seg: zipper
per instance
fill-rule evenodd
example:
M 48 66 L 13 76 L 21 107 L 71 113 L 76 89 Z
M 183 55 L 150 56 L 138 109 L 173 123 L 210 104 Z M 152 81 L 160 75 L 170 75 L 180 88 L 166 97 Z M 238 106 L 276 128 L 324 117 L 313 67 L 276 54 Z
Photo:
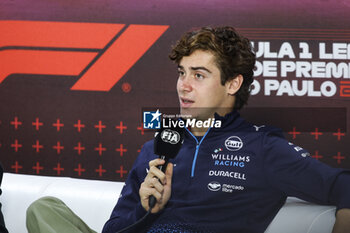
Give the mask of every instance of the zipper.
M 199 143 L 197 139 L 186 127 L 186 129 L 193 138 L 195 139 L 196 143 L 196 148 L 194 158 L 192 164 L 191 174 L 191 178 L 195 177 L 194 176 L 195 169 L 197 157 L 198 157 L 199 148 L 202 142 L 210 130 L 211 129 L 210 127 L 202 138 L 200 142 Z

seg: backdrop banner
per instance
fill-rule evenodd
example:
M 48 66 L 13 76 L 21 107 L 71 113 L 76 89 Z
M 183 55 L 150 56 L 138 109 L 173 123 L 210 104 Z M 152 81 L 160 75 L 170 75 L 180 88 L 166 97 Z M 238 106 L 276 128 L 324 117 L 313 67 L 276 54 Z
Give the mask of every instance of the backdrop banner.
M 311 156 L 334 167 L 350 168 L 350 113 L 350 23 L 350 3 L 346 0 L 300 0 L 296 1 L 276 0 L 263 1 L 255 0 L 226 0 L 208 1 L 186 0 L 141 1 L 75 0 L 49 1 L 19 0 L 1 0 L 0 6 L 0 160 L 6 172 L 120 181 L 125 180 L 143 144 L 153 138 L 154 131 L 143 129 L 143 110 L 147 108 L 158 109 L 179 107 L 176 91 L 177 66 L 167 58 L 171 48 L 184 32 L 204 26 L 231 25 L 251 40 L 257 56 L 255 78 L 249 103 L 240 113 L 258 127 L 268 124 L 282 128 L 287 139 L 293 143 L 308 150 Z

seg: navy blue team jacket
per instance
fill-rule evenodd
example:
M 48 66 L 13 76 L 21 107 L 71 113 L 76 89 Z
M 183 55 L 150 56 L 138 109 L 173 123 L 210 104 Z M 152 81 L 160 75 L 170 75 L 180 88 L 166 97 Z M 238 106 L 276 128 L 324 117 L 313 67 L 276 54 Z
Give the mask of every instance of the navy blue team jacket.
M 339 208 L 350 208 L 350 176 L 347 170 L 332 168 L 310 157 L 308 152 L 284 139 L 281 130 L 265 126 L 255 126 L 242 119 L 237 112 L 233 112 L 223 117 L 216 115 L 216 119 L 222 120 L 222 128 L 210 128 L 203 137 L 199 140 L 187 130 L 184 143 L 177 157 L 171 161 L 174 165 L 171 197 L 165 208 L 160 213 L 152 215 L 137 229 L 131 232 L 215 232 L 260 233 L 264 232 L 285 201 L 287 196 L 294 196 L 314 203 L 335 205 Z M 148 165 L 149 161 L 159 157 L 153 153 L 153 141 L 149 141 L 143 147 L 129 175 L 118 202 L 103 229 L 103 233 L 112 233 L 134 223 L 146 213 L 140 204 L 139 191 L 140 186 L 147 174 Z

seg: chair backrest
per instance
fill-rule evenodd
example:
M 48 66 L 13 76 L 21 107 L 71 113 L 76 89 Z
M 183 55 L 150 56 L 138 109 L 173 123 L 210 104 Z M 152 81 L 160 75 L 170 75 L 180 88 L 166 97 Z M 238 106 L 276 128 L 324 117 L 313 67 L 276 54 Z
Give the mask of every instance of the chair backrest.
M 115 182 L 80 179 L 63 177 L 53 177 L 4 173 L 3 181 L 2 185 L 3 193 L 0 197 L 0 201 L 3 205 L 3 210 L 6 226 L 10 233 L 22 233 L 27 232 L 25 224 L 25 220 L 26 210 L 31 203 L 41 197 L 46 196 L 53 196 L 59 198 L 68 206 L 85 222 L 94 230 L 101 233 L 104 223 L 108 220 L 123 187 L 124 182 Z M 306 202 L 299 199 L 290 197 L 269 226 L 265 233 L 331 233 L 335 220 L 335 206 L 322 206 Z
M 104 224 L 108 220 L 113 209 L 116 203 L 124 183 L 120 182 L 101 181 L 93 180 L 79 179 L 63 177 L 53 177 L 4 173 L 3 181 L 2 185 L 3 193 L 0 200 L 3 205 L 2 209 L 4 216 L 6 226 L 11 233 L 22 233 L 27 232 L 25 224 L 26 210 L 31 203 L 41 197 L 46 196 L 53 196 L 59 198 L 69 207 L 85 222 L 94 230 L 101 232 Z

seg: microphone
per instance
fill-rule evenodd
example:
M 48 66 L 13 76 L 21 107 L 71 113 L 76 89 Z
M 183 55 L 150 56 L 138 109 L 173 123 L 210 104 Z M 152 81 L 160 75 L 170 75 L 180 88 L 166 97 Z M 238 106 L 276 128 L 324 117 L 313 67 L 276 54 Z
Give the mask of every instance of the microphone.
M 162 128 L 157 132 L 156 132 L 154 140 L 154 153 L 160 157 L 158 158 L 165 160 L 165 162 L 163 165 L 159 165 L 158 168 L 164 173 L 165 173 L 167 165 L 169 161 L 169 159 L 171 159 L 175 158 L 182 146 L 184 138 L 184 128 L 178 126 L 178 124 L 170 124 L 173 125 L 177 125 L 172 127 L 166 128 Z M 152 194 L 149 198 L 149 208 L 153 208 L 156 202 L 156 199 Z
M 166 160 L 164 164 L 157 167 L 165 174 L 166 167 L 169 161 L 169 159 L 173 159 L 178 153 L 183 143 L 184 137 L 184 129 L 178 126 L 178 122 L 174 122 L 171 127 L 167 128 L 162 128 L 157 131 L 155 135 L 154 142 L 154 153 L 158 155 L 160 159 Z M 143 217 L 133 224 L 124 228 L 116 233 L 122 233 L 128 231 L 146 219 L 149 214 L 156 203 L 156 199 L 152 194 L 149 198 L 149 209 L 147 213 Z

